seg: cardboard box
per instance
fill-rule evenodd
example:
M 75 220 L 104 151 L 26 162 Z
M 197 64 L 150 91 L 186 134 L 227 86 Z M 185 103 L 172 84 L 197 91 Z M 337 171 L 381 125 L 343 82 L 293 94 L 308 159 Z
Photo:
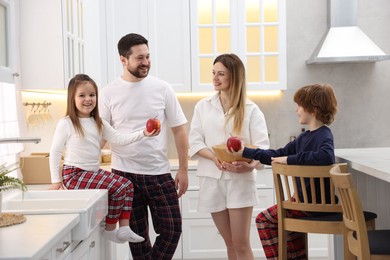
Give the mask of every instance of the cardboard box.
M 34 153 L 29 156 L 22 156 L 20 160 L 20 164 L 21 170 L 23 177 L 23 182 L 26 184 L 51 184 L 51 180 L 49 164 L 49 153 Z

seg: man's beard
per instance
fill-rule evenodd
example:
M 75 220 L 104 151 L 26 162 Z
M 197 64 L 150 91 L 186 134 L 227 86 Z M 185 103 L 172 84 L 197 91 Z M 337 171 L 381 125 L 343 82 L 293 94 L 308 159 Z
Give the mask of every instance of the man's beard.
M 137 67 L 137 69 L 133 70 L 132 70 L 129 68 L 127 68 L 128 72 L 134 76 L 134 77 L 139 78 L 144 78 L 148 75 L 150 68 L 150 66 L 140 66 L 142 67 Z M 148 69 L 146 73 L 147 74 L 141 74 L 139 71 L 139 69 L 143 69 L 144 68 L 148 68 Z

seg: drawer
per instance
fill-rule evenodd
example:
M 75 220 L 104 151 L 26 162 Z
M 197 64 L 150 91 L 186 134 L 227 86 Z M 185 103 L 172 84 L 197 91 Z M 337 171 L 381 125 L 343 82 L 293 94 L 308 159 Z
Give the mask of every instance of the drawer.
M 52 249 L 52 253 L 53 259 L 60 260 L 65 258 L 70 253 L 72 249 L 71 232 L 69 232 L 69 233 L 63 236 L 60 240 Z
M 189 192 L 191 190 L 199 190 L 199 181 L 197 176 L 196 175 L 197 170 L 188 170 L 188 184 L 189 184 L 188 188 Z M 173 179 L 174 179 L 177 173 L 177 171 L 171 170 L 171 174 Z
M 226 259 L 227 255 L 226 246 L 222 237 L 219 233 L 212 219 L 183 219 L 183 259 L 211 259 L 213 258 Z M 263 249 L 258 236 L 254 220 L 253 220 L 251 225 L 250 236 L 251 246 L 254 253 L 255 257 L 264 257 Z
M 211 218 L 210 213 L 202 213 L 197 211 L 199 191 L 187 191 L 185 195 L 181 198 L 182 208 L 182 215 L 183 219 L 206 218 Z M 274 199 L 274 189 L 257 189 L 257 195 L 259 200 L 259 204 L 254 207 L 253 213 L 253 217 L 256 217 L 259 212 L 273 205 L 275 200 Z

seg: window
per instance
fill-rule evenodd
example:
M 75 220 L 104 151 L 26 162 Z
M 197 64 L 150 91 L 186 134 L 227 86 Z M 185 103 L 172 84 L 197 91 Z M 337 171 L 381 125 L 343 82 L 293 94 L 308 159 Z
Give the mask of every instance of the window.
M 66 83 L 76 74 L 80 73 L 84 73 L 84 43 L 83 12 L 83 4 L 82 0 L 64 0 L 65 18 L 65 22 L 64 20 L 66 35 L 66 44 L 67 48 L 66 52 L 68 63 L 66 69 Z
M 19 137 L 20 133 L 18 121 L 17 107 L 16 102 L 17 102 L 15 84 L 4 83 L 0 82 L 0 138 L 6 138 Z M 0 163 L 7 161 L 12 163 L 15 159 L 15 155 L 22 151 L 24 148 L 23 144 L 12 143 L 8 144 L 0 144 Z
M 277 90 L 286 89 L 286 23 L 285 0 L 197 0 L 191 2 L 191 35 L 193 79 L 193 91 L 207 91 L 212 90 L 212 79 L 211 75 L 212 63 L 216 56 L 223 53 L 235 53 L 242 59 L 246 67 L 248 90 Z
M 0 66 L 3 67 L 8 67 L 8 52 L 7 54 L 8 45 L 7 38 L 8 40 L 7 33 L 7 9 L 5 5 L 0 3 Z
M 9 33 L 12 29 L 13 24 L 11 22 L 13 18 L 12 16 L 13 2 L 9 2 L 8 0 L 0 0 L 0 81 L 5 82 L 14 82 L 12 69 L 14 64 L 12 64 L 13 60 L 12 54 L 13 42 L 12 35 Z

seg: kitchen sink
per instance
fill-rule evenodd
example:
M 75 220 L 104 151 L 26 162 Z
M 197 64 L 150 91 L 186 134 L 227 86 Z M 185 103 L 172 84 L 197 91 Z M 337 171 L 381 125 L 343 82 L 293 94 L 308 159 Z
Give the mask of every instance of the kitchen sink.
M 17 192 L 3 199 L 2 212 L 19 213 L 27 215 L 32 214 L 72 214 L 76 213 L 80 214 L 80 222 L 72 231 L 72 240 L 83 240 L 87 238 L 92 230 L 104 219 L 108 212 L 108 194 L 107 190 L 37 190 L 35 191 Z

